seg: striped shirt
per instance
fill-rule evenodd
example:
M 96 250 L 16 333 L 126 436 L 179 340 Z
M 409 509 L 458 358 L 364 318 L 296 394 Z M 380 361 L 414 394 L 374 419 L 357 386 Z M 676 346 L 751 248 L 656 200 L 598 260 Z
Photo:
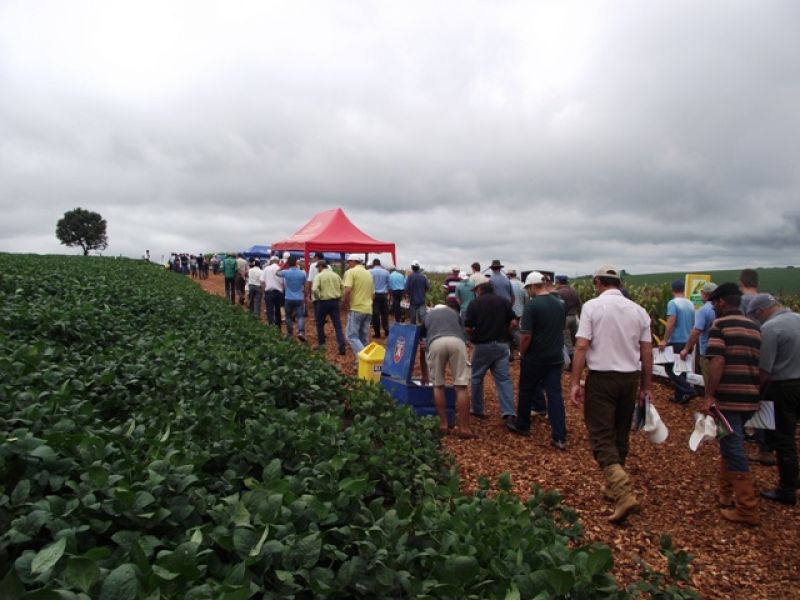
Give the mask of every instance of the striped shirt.
M 710 330 L 706 353 L 707 358 L 721 357 L 726 360 L 716 395 L 716 404 L 721 410 L 742 411 L 758 411 L 760 397 L 759 390 L 759 363 L 761 340 L 760 330 L 757 324 L 736 311 L 715 320 Z

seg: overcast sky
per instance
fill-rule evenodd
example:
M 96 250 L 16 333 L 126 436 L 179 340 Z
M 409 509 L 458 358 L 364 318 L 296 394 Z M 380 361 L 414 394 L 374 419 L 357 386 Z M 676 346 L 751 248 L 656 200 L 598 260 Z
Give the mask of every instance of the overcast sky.
M 585 273 L 604 263 L 640 272 L 800 264 L 800 3 L 795 0 L 450 2 L 157 1 L 0 0 L 0 252 L 75 253 L 57 242 L 54 225 L 64 212 L 78 206 L 98 212 L 108 221 L 109 255 L 141 256 L 148 247 L 155 260 L 172 251 L 214 251 L 274 242 L 298 230 L 315 212 L 341 206 L 358 226 L 374 237 L 396 243 L 400 265 L 417 258 L 427 269 L 499 258 L 508 266 L 546 268 L 569 274 Z

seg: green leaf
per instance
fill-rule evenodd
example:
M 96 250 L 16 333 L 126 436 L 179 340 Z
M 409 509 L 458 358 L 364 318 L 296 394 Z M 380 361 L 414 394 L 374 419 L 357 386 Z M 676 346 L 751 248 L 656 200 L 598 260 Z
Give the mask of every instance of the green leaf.
M 258 542 L 249 553 L 250 557 L 255 557 L 259 555 L 266 540 L 268 535 L 269 529 L 269 525 L 266 525 L 263 532 L 261 537 Z
M 30 492 L 31 487 L 30 480 L 26 479 L 22 479 L 15 487 L 11 495 L 12 504 L 20 504 L 24 502 L 28 499 Z
M 44 572 L 54 567 L 64 554 L 66 547 L 66 538 L 62 538 L 39 551 L 35 556 L 31 564 L 31 572 L 35 574 Z
M 10 568 L 6 575 L 0 583 L 0 598 L 11 600 L 19 600 L 25 592 L 24 586 L 18 577 L 14 568 Z
M 571 589 L 574 583 L 574 575 L 567 571 L 560 569 L 549 569 L 545 571 L 545 579 L 552 587 L 557 595 L 565 594 Z
M 68 584 L 81 590 L 89 594 L 89 590 L 100 577 L 100 570 L 97 564 L 93 561 L 87 558 L 79 557 L 74 557 L 68 559 L 65 571 L 65 577 Z
M 594 551 L 587 559 L 587 571 L 593 576 L 609 570 L 613 567 L 613 556 L 609 548 L 601 548 Z
M 292 582 L 294 578 L 293 573 L 288 571 L 282 570 L 276 570 L 275 573 L 276 577 L 282 582 L 286 583 L 287 582 Z
M 315 566 L 319 559 L 322 543 L 318 532 L 300 539 L 293 548 L 295 554 L 301 562 L 301 566 L 308 568 Z
M 251 515 L 245 506 L 242 502 L 238 502 L 234 511 L 232 519 L 234 524 L 239 527 L 252 527 L 250 523 L 250 519 Z
M 133 565 L 126 563 L 113 570 L 108 576 L 103 583 L 100 594 L 100 600 L 136 600 L 138 589 L 138 583 L 136 577 L 136 573 Z
M 341 480 L 338 487 L 339 491 L 346 492 L 355 495 L 360 495 L 369 488 L 369 483 L 367 479 L 362 478 L 358 479 L 352 478 L 346 478 Z

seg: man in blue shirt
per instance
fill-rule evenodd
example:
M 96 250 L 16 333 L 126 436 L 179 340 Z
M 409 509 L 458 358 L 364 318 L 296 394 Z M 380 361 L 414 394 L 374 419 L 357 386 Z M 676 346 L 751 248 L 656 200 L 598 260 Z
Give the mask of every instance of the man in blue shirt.
M 294 255 L 287 258 L 287 268 L 277 273 L 278 276 L 283 278 L 284 282 L 286 328 L 288 337 L 293 337 L 293 323 L 297 323 L 297 339 L 302 342 L 307 341 L 304 334 L 305 328 L 305 290 L 306 276 L 305 272 L 297 268 L 297 259 Z
M 389 268 L 390 273 L 389 282 L 389 286 L 392 297 L 392 310 L 395 322 L 399 323 L 403 321 L 402 308 L 401 304 L 405 288 L 405 283 L 406 283 L 404 274 L 396 269 L 394 265 L 390 265 Z
M 388 302 L 390 275 L 388 271 L 381 266 L 380 259 L 375 258 L 370 273 L 373 279 L 374 289 L 372 316 L 372 325 L 374 332 L 374 338 L 381 339 L 381 326 L 387 338 L 389 334 L 389 326 L 388 322 L 389 306 Z
M 429 284 L 428 280 L 420 271 L 420 263 L 414 259 L 411 263 L 412 273 L 407 277 L 405 291 L 409 298 L 410 307 L 409 311 L 410 315 L 410 323 L 415 325 L 419 321 L 421 324 L 427 311 L 426 304 L 426 294 L 429 288 Z
M 667 323 L 664 336 L 658 348 L 663 352 L 669 343 L 675 353 L 679 353 L 685 346 L 689 339 L 694 322 L 694 306 L 691 301 L 684 297 L 684 281 L 676 280 L 671 283 L 673 298 L 667 305 Z M 676 376 L 673 363 L 666 363 L 665 368 L 667 374 L 675 389 L 674 397 L 672 402 L 680 404 L 686 404 L 693 398 L 697 396 L 695 389 L 687 380 L 685 372 Z
M 708 387 L 708 374 L 709 360 L 706 356 L 706 350 L 709 336 L 709 332 L 713 323 L 716 318 L 712 303 L 708 301 L 708 297 L 718 286 L 711 282 L 706 282 L 701 289 L 701 297 L 704 303 L 702 307 L 695 313 L 694 325 L 691 332 L 688 340 L 685 346 L 680 352 L 680 359 L 685 360 L 689 353 L 693 351 L 695 344 L 699 341 L 698 363 L 704 379 L 705 387 Z

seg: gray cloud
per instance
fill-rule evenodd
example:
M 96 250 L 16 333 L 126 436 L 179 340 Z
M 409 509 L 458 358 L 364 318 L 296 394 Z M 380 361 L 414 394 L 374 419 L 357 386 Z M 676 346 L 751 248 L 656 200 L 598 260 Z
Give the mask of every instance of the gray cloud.
M 795 2 L 567 2 L 475 4 L 419 3 L 346 7 L 313 3 L 239 3 L 222 11 L 212 2 L 141 3 L 108 2 L 103 12 L 81 2 L 11 1 L 0 6 L 0 89 L 0 251 L 63 252 L 54 235 L 55 221 L 75 205 L 99 211 L 109 221 L 109 254 L 133 255 L 236 248 L 282 239 L 304 224 L 314 212 L 340 206 L 372 236 L 396 242 L 401 264 L 415 258 L 432 268 L 500 258 L 510 265 L 548 267 L 572 274 L 590 271 L 598 262 L 613 262 L 634 272 L 798 263 L 800 119 L 800 46 L 796 34 L 800 8 Z

